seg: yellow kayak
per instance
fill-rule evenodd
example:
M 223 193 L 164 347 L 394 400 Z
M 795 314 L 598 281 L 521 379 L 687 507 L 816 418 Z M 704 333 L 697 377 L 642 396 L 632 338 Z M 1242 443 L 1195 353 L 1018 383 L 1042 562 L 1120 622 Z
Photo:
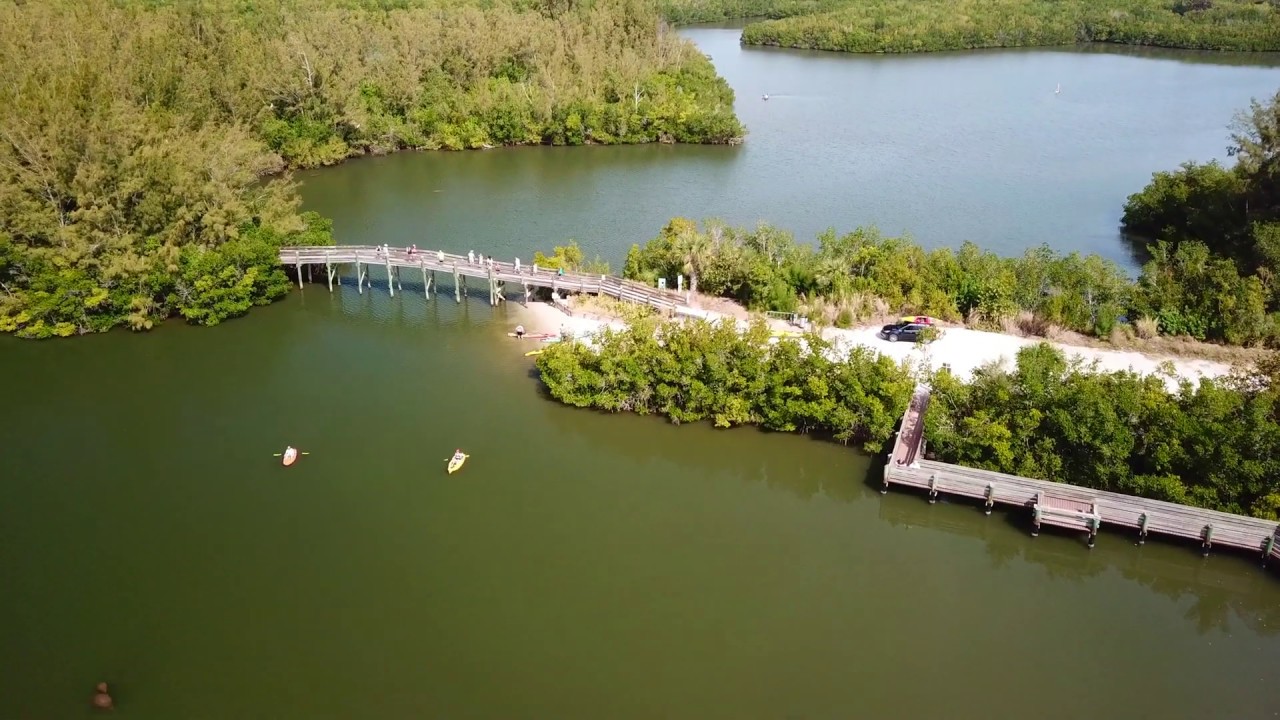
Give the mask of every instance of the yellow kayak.
M 452 474 L 457 470 L 461 468 L 469 456 L 463 453 L 459 450 L 457 450 L 448 465 L 448 473 Z
M 530 357 L 540 355 L 545 351 L 541 350 L 536 350 L 524 353 L 524 357 Z

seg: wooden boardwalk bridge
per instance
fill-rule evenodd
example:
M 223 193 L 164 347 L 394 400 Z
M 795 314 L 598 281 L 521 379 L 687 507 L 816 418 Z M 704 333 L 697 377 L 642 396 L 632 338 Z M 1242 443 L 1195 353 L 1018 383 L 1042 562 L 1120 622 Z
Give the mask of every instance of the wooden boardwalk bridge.
M 279 255 L 281 263 L 295 268 L 299 288 L 310 270 L 322 266 L 331 292 L 335 284 L 341 285 L 340 267 L 346 265 L 353 266 L 358 292 L 374 283 L 368 276 L 369 268 L 377 266 L 386 268 L 387 288 L 392 295 L 401 288 L 401 272 L 420 273 L 425 295 L 430 298 L 439 272 L 452 277 L 455 300 L 460 303 L 465 294 L 467 278 L 479 279 L 487 286 L 491 306 L 505 301 L 508 284 L 521 288 L 523 302 L 528 302 L 535 288 L 550 288 L 557 297 L 566 292 L 595 294 L 649 306 L 668 312 L 706 317 L 708 313 L 694 310 L 680 293 L 652 288 L 640 283 L 612 276 L 569 272 L 558 274 L 555 270 L 436 251 L 389 248 L 385 251 L 379 246 L 342 245 L 338 246 L 298 246 L 280 248 Z
M 1090 547 L 1094 545 L 1099 529 L 1104 525 L 1134 529 L 1140 545 L 1150 533 L 1199 541 L 1205 554 L 1216 544 L 1260 553 L 1263 561 L 1280 559 L 1280 523 L 1266 520 L 1049 481 L 1021 477 L 924 459 L 924 417 L 929 404 L 929 390 L 923 385 L 916 390 L 904 414 L 902 424 L 884 470 L 884 493 L 893 484 L 926 490 L 931 503 L 942 493 L 981 500 L 988 515 L 997 503 L 1029 509 L 1035 536 L 1043 524 L 1084 532 Z

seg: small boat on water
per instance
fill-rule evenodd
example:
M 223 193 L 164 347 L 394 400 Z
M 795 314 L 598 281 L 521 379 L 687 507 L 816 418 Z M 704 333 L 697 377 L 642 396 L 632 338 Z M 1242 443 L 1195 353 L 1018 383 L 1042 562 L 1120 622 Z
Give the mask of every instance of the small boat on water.
M 296 460 L 298 456 L 298 449 L 291 447 L 287 447 L 282 457 L 282 464 L 285 466 L 291 466 Z
M 539 349 L 540 350 L 535 350 L 527 352 L 523 355 L 526 357 L 530 357 L 537 356 L 543 353 L 545 350 Z
M 558 342 L 562 339 L 558 336 L 550 336 L 543 338 L 541 338 L 541 342 L 546 343 L 553 343 Z
M 459 448 L 450 460 L 447 469 L 450 475 L 462 467 L 469 455 L 464 454 Z
M 509 332 L 508 337 L 522 337 L 525 339 L 543 339 L 557 337 L 557 335 L 552 333 L 527 333 L 522 336 L 514 332 Z

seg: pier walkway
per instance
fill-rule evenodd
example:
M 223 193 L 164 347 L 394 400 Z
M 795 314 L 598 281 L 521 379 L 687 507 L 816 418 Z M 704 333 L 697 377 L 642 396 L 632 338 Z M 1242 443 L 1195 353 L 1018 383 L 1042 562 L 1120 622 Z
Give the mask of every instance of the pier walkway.
M 644 284 L 612 276 L 569 272 L 559 275 L 553 270 L 495 260 L 491 262 L 476 258 L 430 250 L 409 251 L 404 248 L 391 248 L 385 253 L 377 246 L 342 245 L 338 246 L 298 246 L 280 248 L 279 255 L 281 264 L 295 267 L 299 288 L 312 267 L 323 266 L 330 292 L 335 284 L 341 285 L 340 265 L 353 265 L 358 291 L 362 293 L 365 286 L 373 287 L 367 271 L 370 267 L 377 266 L 386 268 L 388 290 L 392 295 L 401 288 L 400 275 L 405 270 L 421 274 L 425 295 L 430 298 L 433 287 L 438 289 L 435 275 L 442 273 L 452 276 L 455 300 L 461 302 L 468 278 L 482 280 L 488 289 L 490 305 L 496 305 L 505 300 L 506 287 L 510 284 L 521 289 L 524 303 L 529 300 L 534 288 L 550 288 L 558 299 L 562 292 L 595 294 L 650 306 L 666 312 L 704 317 L 710 314 L 692 308 L 681 293 L 651 288 Z
M 988 515 L 996 504 L 1024 507 L 1031 511 L 1034 537 L 1044 524 L 1084 532 L 1091 548 L 1099 530 L 1103 525 L 1134 529 L 1140 544 L 1152 533 L 1199 541 L 1205 554 L 1216 544 L 1257 552 L 1266 560 L 1280 560 L 1280 523 L 1266 520 L 1049 481 L 1021 477 L 924 459 L 923 420 L 929 404 L 929 390 L 922 386 L 917 388 L 904 415 L 898 436 L 884 469 L 884 492 L 893 484 L 926 490 L 932 503 L 941 493 L 981 500 Z

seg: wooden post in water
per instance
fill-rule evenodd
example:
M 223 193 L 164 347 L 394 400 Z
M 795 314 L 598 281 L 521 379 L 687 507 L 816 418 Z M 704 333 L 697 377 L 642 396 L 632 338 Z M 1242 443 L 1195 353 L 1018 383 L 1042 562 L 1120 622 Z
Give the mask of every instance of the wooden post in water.
M 424 294 L 426 299 L 430 299 L 430 294 L 431 284 L 427 274 L 425 259 L 420 259 L 420 267 L 424 283 Z
M 303 288 L 303 282 L 301 268 L 300 251 L 295 250 L 295 266 L 299 290 Z
M 455 301 L 460 304 L 463 288 L 463 280 L 458 271 L 457 263 L 455 262 L 453 266 L 453 271 L 455 290 Z
M 527 281 L 522 282 L 523 286 L 524 305 L 527 307 L 531 299 L 531 287 Z
M 364 272 L 359 255 L 357 250 L 355 263 L 357 272 L 357 283 L 358 293 L 362 294 Z
M 391 296 L 394 297 L 395 291 L 393 284 L 392 268 L 389 257 L 389 248 L 384 256 L 385 264 L 388 277 L 388 289 Z

